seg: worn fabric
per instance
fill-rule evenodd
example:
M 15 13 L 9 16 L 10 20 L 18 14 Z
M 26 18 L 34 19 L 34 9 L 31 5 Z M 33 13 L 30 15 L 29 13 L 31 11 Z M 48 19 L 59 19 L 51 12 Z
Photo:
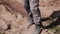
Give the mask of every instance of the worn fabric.
M 26 9 L 29 16 L 31 20 L 33 20 L 35 24 L 40 24 L 41 20 L 40 19 L 41 17 L 39 7 L 39 0 L 23 0 L 25 9 Z
M 39 34 L 41 31 L 41 24 L 40 26 L 41 22 L 41 16 L 39 8 L 39 0 L 23 0 L 24 6 L 27 11 L 28 14 L 30 18 L 31 23 L 34 23 L 39 26 L 36 26 L 36 28 L 34 32 L 34 34 Z

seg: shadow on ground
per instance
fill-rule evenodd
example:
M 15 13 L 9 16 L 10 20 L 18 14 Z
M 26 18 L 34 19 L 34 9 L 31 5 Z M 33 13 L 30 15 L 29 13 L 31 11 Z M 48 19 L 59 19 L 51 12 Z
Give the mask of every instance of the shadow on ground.
M 60 10 L 56 11 L 54 11 L 50 16 L 44 19 L 43 17 L 42 21 L 52 20 L 53 22 L 49 25 L 43 28 L 49 29 L 54 27 L 58 25 L 60 25 Z M 55 19 L 57 20 L 55 21 L 53 21 L 54 18 Z M 56 18 L 57 18 L 58 19 L 56 19 Z

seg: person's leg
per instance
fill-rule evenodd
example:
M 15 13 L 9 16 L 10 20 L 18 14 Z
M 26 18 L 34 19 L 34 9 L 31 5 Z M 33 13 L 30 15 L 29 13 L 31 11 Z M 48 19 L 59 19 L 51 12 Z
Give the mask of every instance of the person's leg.
M 40 18 L 41 20 L 41 16 L 39 8 L 39 0 L 31 0 L 29 1 L 30 3 L 30 9 L 33 15 L 34 23 L 36 24 L 40 24 L 41 22 Z
M 29 18 L 28 17 L 29 25 L 30 27 L 33 23 L 33 19 L 31 18 L 33 18 L 32 14 L 30 10 L 30 5 L 29 0 L 23 0 L 23 3 L 24 7 L 27 11 Z
M 33 15 L 33 19 L 36 26 L 36 28 L 34 32 L 34 34 L 39 34 L 41 31 L 42 24 L 41 23 L 41 16 L 39 8 L 39 0 L 29 0 L 30 4 L 30 9 Z

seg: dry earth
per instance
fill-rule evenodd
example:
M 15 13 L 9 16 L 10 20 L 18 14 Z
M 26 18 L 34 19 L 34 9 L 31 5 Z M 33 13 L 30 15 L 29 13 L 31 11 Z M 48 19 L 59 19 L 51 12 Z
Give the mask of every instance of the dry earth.
M 35 27 L 35 25 L 31 26 L 31 28 L 27 28 L 29 23 L 28 22 L 27 18 L 29 17 L 23 17 L 20 13 L 16 12 L 13 12 L 10 8 L 9 10 L 6 8 L 7 7 L 2 4 L 0 4 L 0 32 L 6 34 L 33 34 Z M 44 18 L 48 17 L 55 11 L 56 11 L 60 10 L 60 0 L 40 0 L 40 4 L 39 2 L 40 6 L 39 8 L 40 8 L 42 18 Z M 41 34 L 54 34 L 55 30 L 51 31 L 47 29 L 44 29 Z M 44 22 L 43 23 L 44 26 L 50 24 L 49 21 L 46 21 Z M 14 0 L 17 1 L 20 3 L 22 3 L 23 6 L 22 0 Z M 59 27 L 60 27 L 60 26 L 59 25 Z

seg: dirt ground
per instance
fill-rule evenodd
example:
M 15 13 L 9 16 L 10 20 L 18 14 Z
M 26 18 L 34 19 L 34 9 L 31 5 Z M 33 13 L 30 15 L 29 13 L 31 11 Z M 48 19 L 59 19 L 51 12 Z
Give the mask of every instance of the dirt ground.
M 26 19 L 29 17 L 23 17 L 20 13 L 16 12 L 13 12 L 10 8 L 9 10 L 6 8 L 7 7 L 2 4 L 0 4 L 0 30 L 1 34 L 33 34 L 35 27 L 35 25 L 33 25 L 29 28 L 27 28 L 29 24 L 29 21 Z M 40 6 L 40 8 L 39 6 L 41 13 L 41 17 L 44 18 L 50 17 L 52 14 L 53 18 L 57 15 L 59 16 L 60 10 L 60 0 L 40 0 L 40 4 L 39 2 Z M 60 25 L 57 26 L 53 25 L 53 28 L 45 29 L 43 30 L 41 34 L 60 34 Z M 51 21 L 47 20 L 48 21 L 44 21 L 42 24 L 45 26 L 50 25 Z M 22 0 L 15 0 L 13 1 L 17 1 L 23 5 Z M 54 12 L 55 12 L 57 13 L 53 15 Z M 59 22 L 59 18 L 58 21 L 57 24 Z M 56 17 L 58 18 L 60 17 Z M 57 30 L 59 31 L 56 31 Z

